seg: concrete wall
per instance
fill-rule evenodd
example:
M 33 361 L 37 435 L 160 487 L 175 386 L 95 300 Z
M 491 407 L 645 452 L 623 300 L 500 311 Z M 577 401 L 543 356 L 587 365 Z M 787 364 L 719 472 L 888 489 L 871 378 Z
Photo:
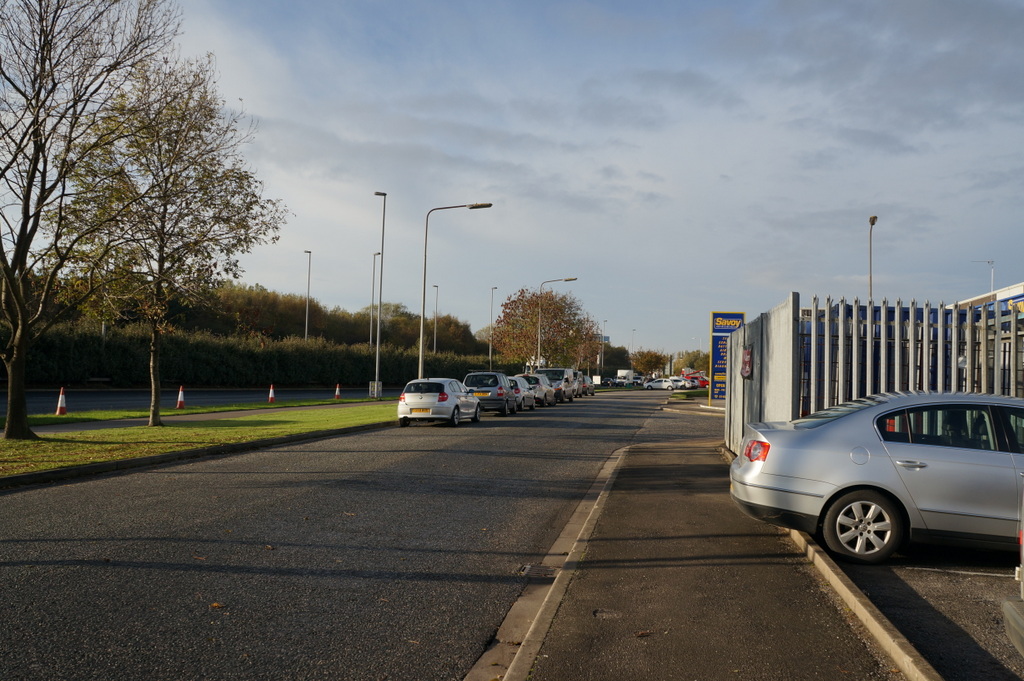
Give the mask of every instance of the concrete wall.
M 738 453 L 742 441 L 744 424 L 748 422 L 790 420 L 798 416 L 799 398 L 798 324 L 800 311 L 799 294 L 794 292 L 783 303 L 751 320 L 729 336 L 727 354 L 727 384 L 725 406 L 725 444 L 731 450 Z M 747 379 L 741 375 L 744 353 L 749 350 L 752 358 L 752 371 Z

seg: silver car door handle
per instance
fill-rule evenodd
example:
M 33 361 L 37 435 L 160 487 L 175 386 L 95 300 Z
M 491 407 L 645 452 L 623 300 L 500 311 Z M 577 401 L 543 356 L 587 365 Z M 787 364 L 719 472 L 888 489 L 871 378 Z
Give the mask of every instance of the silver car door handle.
M 927 467 L 926 463 L 917 461 L 897 460 L 896 463 L 900 466 L 911 469 L 921 469 Z

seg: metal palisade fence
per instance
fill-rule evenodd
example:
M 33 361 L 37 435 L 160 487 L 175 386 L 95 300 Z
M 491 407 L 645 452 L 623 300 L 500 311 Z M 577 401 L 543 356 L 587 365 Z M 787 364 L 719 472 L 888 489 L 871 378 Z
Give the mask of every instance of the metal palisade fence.
M 1012 304 L 994 302 L 968 306 L 895 301 L 867 302 L 812 298 L 810 307 L 800 307 L 799 295 L 793 292 L 787 301 L 752 320 L 729 338 L 726 407 L 726 441 L 735 452 L 742 440 L 742 424 L 750 421 L 787 420 L 873 393 L 915 390 L 939 392 L 959 391 L 1024 396 L 1024 324 L 1020 319 L 1024 312 Z

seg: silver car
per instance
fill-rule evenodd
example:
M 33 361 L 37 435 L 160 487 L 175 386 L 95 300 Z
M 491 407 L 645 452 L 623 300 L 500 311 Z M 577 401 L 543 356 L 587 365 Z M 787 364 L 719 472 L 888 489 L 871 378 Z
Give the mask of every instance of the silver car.
M 755 518 L 818 535 L 831 552 L 852 562 L 881 563 L 908 541 L 954 543 L 1017 551 L 1017 527 L 1024 472 L 1024 399 L 979 394 L 910 392 L 875 395 L 833 407 L 794 421 L 746 424 L 742 449 L 731 465 L 731 496 L 741 509 Z
M 555 390 L 551 385 L 546 376 L 537 374 L 518 374 L 517 376 L 525 380 L 530 386 L 534 394 L 537 406 L 553 406 L 556 402 Z
M 453 426 L 458 426 L 465 417 L 475 422 L 479 422 L 481 408 L 478 400 L 459 380 L 447 378 L 415 379 L 407 384 L 400 395 L 397 410 L 399 426 L 409 426 L 413 420 L 432 421 L 444 421 Z
M 535 395 L 530 385 L 524 378 L 517 376 L 508 376 L 509 380 L 517 397 L 517 408 L 533 410 L 536 408 L 536 400 Z

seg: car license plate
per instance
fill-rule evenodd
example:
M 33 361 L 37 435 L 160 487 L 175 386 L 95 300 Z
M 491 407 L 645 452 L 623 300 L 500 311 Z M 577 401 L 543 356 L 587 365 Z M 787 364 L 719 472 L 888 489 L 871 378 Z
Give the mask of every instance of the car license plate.
M 411 409 L 412 413 L 430 413 L 430 409 L 428 408 L 413 408 L 415 409 Z
M 490 394 L 487 392 L 475 392 L 472 394 L 476 397 L 488 397 Z

